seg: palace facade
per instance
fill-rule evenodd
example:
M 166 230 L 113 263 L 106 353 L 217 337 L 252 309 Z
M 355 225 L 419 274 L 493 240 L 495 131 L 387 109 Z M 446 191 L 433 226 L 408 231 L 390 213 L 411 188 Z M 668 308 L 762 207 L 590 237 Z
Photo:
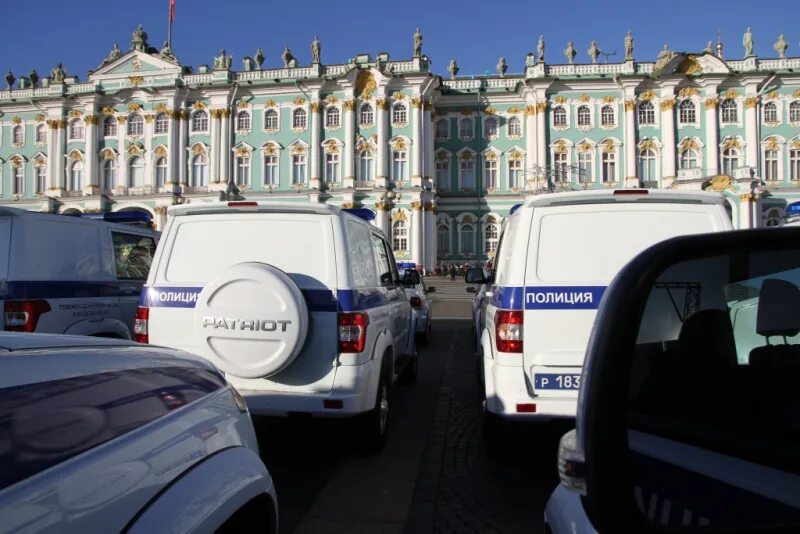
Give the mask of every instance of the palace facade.
M 422 263 L 482 263 L 493 256 L 503 218 L 527 196 L 558 191 L 631 187 L 721 190 L 729 198 L 735 226 L 782 225 L 785 205 L 800 199 L 800 58 L 787 58 L 777 42 L 778 59 L 760 59 L 747 50 L 744 59 L 723 60 L 721 43 L 696 54 L 663 50 L 654 63 L 634 60 L 632 36 L 626 37 L 626 59 L 619 63 L 598 63 L 599 50 L 593 42 L 588 52 L 591 63 L 576 64 L 572 42 L 564 52 L 566 64 L 547 64 L 541 39 L 537 55 L 527 54 L 524 73 L 508 74 L 505 59 L 499 61 L 496 75 L 460 77 L 454 60 L 444 76 L 433 73 L 417 32 L 411 59 L 396 61 L 385 54 L 355 56 L 345 64 L 322 64 L 319 41 L 312 43 L 313 64 L 300 67 L 287 48 L 280 68 L 265 68 L 261 49 L 236 72 L 224 50 L 210 66 L 182 66 L 168 45 L 158 51 L 147 43 L 147 34 L 139 27 L 126 53 L 116 47 L 83 82 L 57 66 L 48 76 L 6 77 L 10 90 L 0 91 L 0 205 L 57 213 L 132 210 L 148 211 L 163 228 L 168 205 L 216 201 L 236 184 L 246 199 L 322 203 L 376 210 L 376 223 L 391 237 L 398 260 Z

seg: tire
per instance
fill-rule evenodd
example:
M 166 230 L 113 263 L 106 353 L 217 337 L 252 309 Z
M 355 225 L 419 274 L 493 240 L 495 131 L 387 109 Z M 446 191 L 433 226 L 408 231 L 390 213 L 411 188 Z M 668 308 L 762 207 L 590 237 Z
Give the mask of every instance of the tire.
M 360 425 L 360 433 L 362 438 L 363 452 L 368 455 L 376 454 L 382 451 L 385 445 L 388 433 L 389 411 L 389 391 L 390 387 L 388 375 L 385 366 L 382 370 L 378 385 L 375 404 L 372 410 L 361 416 Z
M 419 358 L 416 352 L 411 358 L 403 371 L 402 375 L 400 377 L 400 383 L 407 385 L 414 383 L 416 381 L 418 374 Z

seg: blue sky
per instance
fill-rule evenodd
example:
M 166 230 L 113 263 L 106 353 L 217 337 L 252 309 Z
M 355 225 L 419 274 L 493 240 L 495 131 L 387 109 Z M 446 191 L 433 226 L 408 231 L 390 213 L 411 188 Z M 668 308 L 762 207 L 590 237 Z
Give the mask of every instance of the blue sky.
M 547 44 L 546 61 L 563 64 L 566 42 L 573 39 L 578 53 L 577 62 L 589 62 L 585 50 L 594 38 L 603 51 L 616 51 L 609 61 L 619 61 L 623 54 L 623 38 L 628 29 L 634 32 L 637 60 L 653 61 L 665 42 L 674 50 L 700 51 L 721 30 L 727 59 L 743 57 L 742 35 L 747 25 L 753 28 L 756 53 L 763 57 L 776 57 L 771 45 L 781 33 L 787 35 L 790 56 L 800 56 L 800 0 L 790 0 L 762 9 L 767 4 L 738 0 L 673 0 L 667 3 L 625 0 L 600 2 L 581 0 L 546 2 L 528 1 L 442 1 L 370 2 L 219 0 L 177 0 L 172 47 L 184 65 L 209 64 L 223 46 L 234 58 L 234 69 L 241 69 L 241 58 L 262 47 L 267 57 L 264 68 L 279 66 L 283 47 L 288 45 L 302 66 L 310 62 L 310 43 L 316 33 L 321 39 L 323 63 L 341 63 L 358 53 L 388 52 L 394 59 L 406 59 L 411 56 L 413 32 L 418 25 L 424 33 L 423 52 L 432 57 L 435 72 L 445 75 L 450 58 L 457 58 L 462 75 L 492 73 L 500 55 L 506 57 L 510 72 L 522 72 L 526 52 L 535 50 L 538 36 L 543 33 Z M 116 41 L 124 51 L 129 48 L 131 32 L 141 22 L 156 47 L 166 39 L 169 0 L 143 0 L 128 2 L 101 0 L 29 0 L 25 2 L 7 2 L 0 23 L 4 45 L 0 51 L 0 70 L 26 76 L 33 67 L 46 76 L 55 63 L 62 62 L 69 73 L 85 79 L 88 70 L 95 68 Z

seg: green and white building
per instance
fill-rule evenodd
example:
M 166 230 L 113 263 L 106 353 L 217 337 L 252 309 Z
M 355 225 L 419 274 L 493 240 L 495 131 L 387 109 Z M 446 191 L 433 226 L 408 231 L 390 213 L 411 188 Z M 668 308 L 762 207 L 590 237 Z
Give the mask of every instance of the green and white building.
M 169 205 L 216 201 L 233 180 L 248 200 L 320 202 L 349 207 L 366 207 L 377 211 L 375 223 L 391 236 L 398 260 L 432 265 L 439 263 L 481 263 L 492 257 L 502 220 L 525 196 L 570 190 L 638 187 L 718 190 L 729 196 L 735 226 L 782 225 L 784 205 L 800 199 L 800 58 L 762 59 L 751 55 L 735 60 L 722 59 L 722 47 L 695 53 L 662 51 L 655 63 L 634 60 L 631 40 L 626 40 L 626 59 L 619 63 L 598 63 L 598 48 L 589 49 L 590 63 L 576 64 L 571 42 L 563 65 L 547 63 L 541 42 L 538 57 L 528 54 L 524 73 L 510 74 L 502 59 L 494 76 L 459 77 L 453 61 L 446 75 L 434 73 L 418 42 L 410 59 L 395 61 L 386 54 L 355 56 L 345 64 L 324 65 L 316 42 L 313 64 L 302 67 L 286 52 L 283 68 L 262 67 L 263 53 L 243 60 L 243 70 L 232 70 L 232 57 L 222 52 L 211 66 L 188 67 L 180 63 L 170 49 L 155 50 L 140 27 L 133 35 L 130 51 L 113 50 L 83 82 L 58 66 L 46 78 L 6 76 L 10 89 L 0 92 L 0 201 L 2 205 L 58 213 L 134 210 L 148 211 L 162 228 Z M 780 57 L 786 48 L 775 45 Z

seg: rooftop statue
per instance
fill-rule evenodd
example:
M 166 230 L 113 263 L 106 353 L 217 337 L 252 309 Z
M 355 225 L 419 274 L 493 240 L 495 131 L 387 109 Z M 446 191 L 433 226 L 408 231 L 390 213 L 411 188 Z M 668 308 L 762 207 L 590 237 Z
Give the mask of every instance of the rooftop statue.
M 456 59 L 451 59 L 449 64 L 448 66 L 448 70 L 451 79 L 454 79 L 457 75 L 460 69 L 459 68 Z
M 101 67 L 110 63 L 121 57 L 122 53 L 117 43 L 114 43 L 113 47 L 109 53 L 104 59 L 101 64 Z
M 178 61 L 172 50 L 168 41 L 164 41 L 162 48 L 159 54 L 159 57 L 167 60 L 172 61 L 177 63 Z
M 7 74 L 6 75 L 5 80 L 8 86 L 8 89 L 11 90 L 16 79 L 13 73 L 9 70 Z
M 496 69 L 499 75 L 503 76 L 506 72 L 508 68 L 507 63 L 504 57 L 500 57 L 498 63 L 496 67 Z
M 31 85 L 34 89 L 36 87 L 40 78 L 36 70 L 34 68 L 30 73 L 28 77 L 31 83 Z
M 423 41 L 423 36 L 418 27 L 414 33 L 413 40 L 413 57 L 417 57 L 421 56 L 422 47 Z
M 569 64 L 574 64 L 574 59 L 577 53 L 575 49 L 572 41 L 568 41 L 567 47 L 564 51 L 564 55 L 565 55 L 567 59 Z
M 313 64 L 319 64 L 321 61 L 321 45 L 320 41 L 316 35 L 311 45 L 312 61 Z
M 743 46 L 745 50 L 745 57 L 751 57 L 753 54 L 753 37 L 752 32 L 749 26 L 743 36 Z
M 214 58 L 214 62 L 213 66 L 214 70 L 228 70 L 231 68 L 232 60 L 232 56 L 227 54 L 224 48 L 220 51 L 220 55 Z
M 589 49 L 588 48 L 587 53 L 591 59 L 593 64 L 597 63 L 598 56 L 600 55 L 600 50 L 597 45 L 596 41 L 592 40 Z
M 261 68 L 265 59 L 265 57 L 262 49 L 258 48 L 254 57 L 254 60 L 256 64 L 258 69 L 261 70 Z
M 782 33 L 778 39 L 773 46 L 774 50 L 778 53 L 780 59 L 786 58 L 786 52 L 788 48 L 788 43 L 785 38 L 785 37 Z
M 147 52 L 149 46 L 147 42 L 148 35 L 143 29 L 142 25 L 140 23 L 136 30 L 132 33 L 131 48 L 135 50 L 143 52 Z
M 63 68 L 62 64 L 58 63 L 51 71 L 50 76 L 51 83 L 63 83 L 66 76 L 66 72 Z
M 242 59 L 243 63 L 243 71 L 251 71 L 255 70 L 255 62 L 252 58 L 248 56 L 244 56 Z
M 634 60 L 634 39 L 631 31 L 628 31 L 624 40 L 625 52 L 625 60 Z
M 539 63 L 543 63 L 544 62 L 545 50 L 545 41 L 543 35 L 540 35 L 537 46 L 538 61 Z
M 288 46 L 286 46 L 284 51 L 282 55 L 283 65 L 284 63 L 284 68 L 297 68 L 297 61 L 292 54 Z
M 525 62 L 525 64 L 526 68 L 535 66 L 536 62 L 536 56 L 532 53 L 534 52 L 529 52 L 526 57 Z

